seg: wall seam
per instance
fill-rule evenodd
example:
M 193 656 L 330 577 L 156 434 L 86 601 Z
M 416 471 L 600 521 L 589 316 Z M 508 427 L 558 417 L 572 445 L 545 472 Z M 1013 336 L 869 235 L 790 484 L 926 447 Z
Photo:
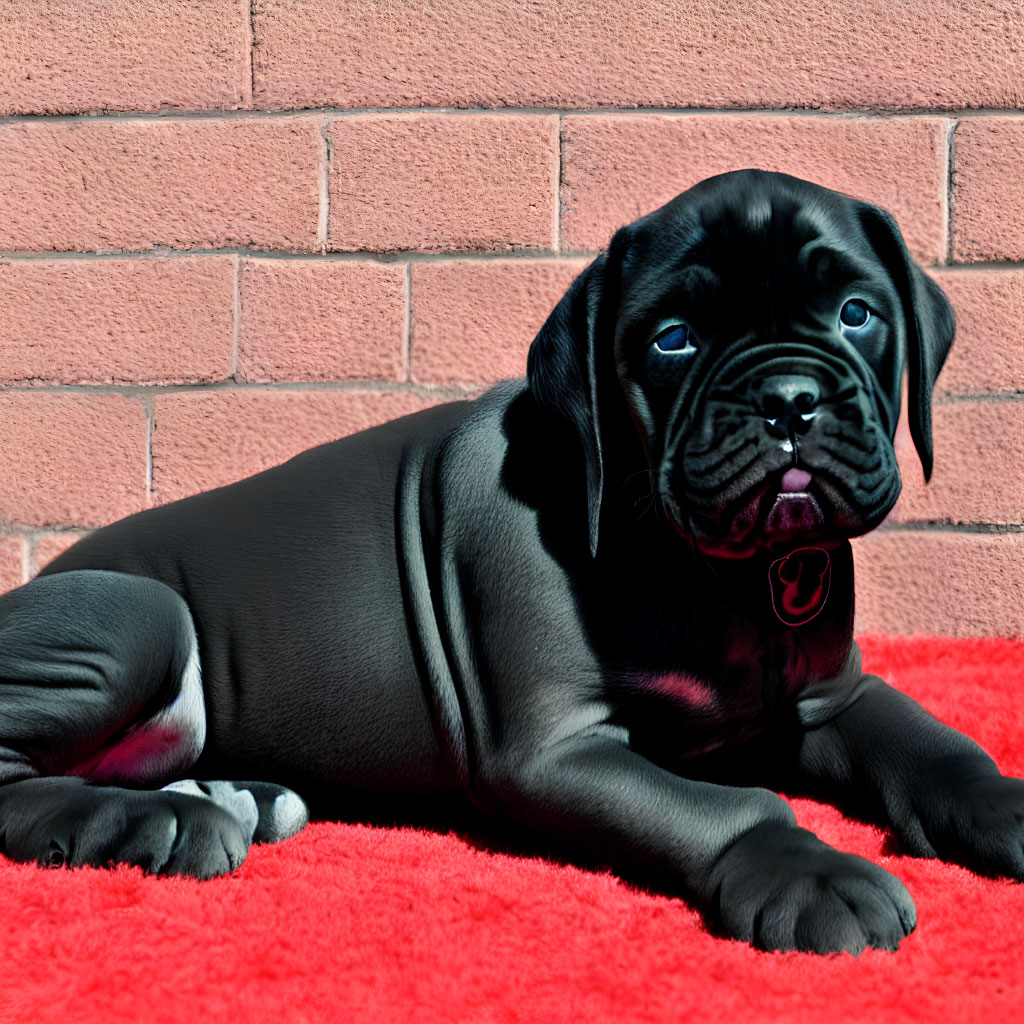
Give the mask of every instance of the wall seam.
M 28 531 L 23 535 L 22 554 L 22 576 L 23 582 L 27 582 L 34 577 L 38 570 L 38 558 L 36 552 L 36 547 L 38 536 L 37 531 Z
M 922 533 L 929 532 L 968 535 L 1024 535 L 1024 522 L 1016 523 L 967 522 L 961 523 L 939 520 L 911 520 L 898 523 L 885 523 L 873 533 Z
M 165 246 L 155 246 L 148 249 L 96 251 L 80 250 L 57 250 L 34 252 L 14 250 L 0 251 L 0 262 L 25 263 L 44 261 L 143 260 L 178 259 L 193 257 L 224 257 L 237 256 L 255 260 L 284 260 L 373 262 L 387 265 L 438 262 L 480 262 L 510 260 L 567 262 L 571 260 L 592 260 L 603 250 L 585 250 L 520 249 L 505 251 L 438 252 L 434 253 L 415 250 L 374 251 L 370 250 L 303 252 L 236 246 L 217 249 L 172 249 Z M 926 270 L 963 272 L 968 273 L 994 270 L 1017 271 L 1024 270 L 1024 260 L 988 260 L 981 261 L 921 264 Z
M 346 118 L 371 115 L 388 116 L 483 116 L 504 117 L 557 115 L 561 117 L 606 116 L 610 118 L 648 116 L 683 117 L 769 118 L 782 117 L 854 120 L 877 120 L 954 117 L 962 119 L 997 116 L 1022 117 L 1021 109 L 995 108 L 963 110 L 953 107 L 892 109 L 829 110 L 776 107 L 724 108 L 678 107 L 607 107 L 585 108 L 548 107 L 446 107 L 442 106 L 349 108 L 322 106 L 273 110 L 251 108 L 237 109 L 214 108 L 197 110 L 166 108 L 154 111 L 106 110 L 65 114 L 29 113 L 0 116 L 0 125 L 80 122 L 95 123 L 136 120 L 264 119 L 310 117 Z
M 255 108 L 255 95 L 256 91 L 255 76 L 255 48 L 257 44 L 255 38 L 254 24 L 255 6 L 255 0 L 249 0 L 248 7 L 249 60 L 249 78 L 250 94 L 249 103 L 251 108 Z
M 947 212 L 947 265 L 954 266 L 954 194 L 955 164 L 956 146 L 955 133 L 960 121 L 954 119 L 947 132 L 947 185 L 946 190 Z
M 240 255 L 235 255 L 233 299 L 233 323 L 229 372 L 229 379 L 236 383 L 238 379 L 238 354 L 242 307 L 241 302 L 241 283 L 243 259 Z
M 413 335 L 414 327 L 412 303 L 412 263 L 406 262 L 404 271 L 405 299 L 403 344 L 403 354 L 405 374 L 404 380 L 413 385 L 412 363 L 413 355 Z
M 99 260 L 176 258 L 202 256 L 214 257 L 235 255 L 255 259 L 330 260 L 371 261 L 390 264 L 403 264 L 407 262 L 436 262 L 454 260 L 466 261 L 556 259 L 561 257 L 574 258 L 592 258 L 598 252 L 559 253 L 552 249 L 521 249 L 502 251 L 438 252 L 434 253 L 415 250 L 374 251 L 370 250 L 336 251 L 330 250 L 301 252 L 234 246 L 217 249 L 174 249 L 164 246 L 155 246 L 149 249 L 95 251 L 81 250 L 54 250 L 43 252 L 16 251 L 0 251 L 0 260 L 24 262 L 52 260 Z
M 139 396 L 146 419 L 145 470 L 145 489 L 147 497 L 147 504 L 151 505 L 154 491 L 154 470 L 153 447 L 153 437 L 155 429 L 155 412 L 153 396 L 144 394 Z
M 0 394 L 75 394 L 99 396 L 114 395 L 125 397 L 154 398 L 165 394 L 180 393 L 200 394 L 241 391 L 329 391 L 363 393 L 403 391 L 427 398 L 461 398 L 480 393 L 486 385 L 439 384 L 364 378 L 350 380 L 253 382 L 228 380 L 211 383 L 195 382 L 167 384 L 48 384 L 44 385 L 15 383 L 0 386 Z
M 330 179 L 332 167 L 332 143 L 330 135 L 331 120 L 322 120 L 319 130 L 323 145 L 318 165 L 318 190 L 319 198 L 317 232 L 317 240 L 322 255 L 327 253 L 330 227 Z
M 564 162 L 562 125 L 563 121 L 563 115 L 559 113 L 556 128 L 556 168 L 554 186 L 554 244 L 555 252 L 560 254 L 562 250 L 561 199 L 561 191 Z

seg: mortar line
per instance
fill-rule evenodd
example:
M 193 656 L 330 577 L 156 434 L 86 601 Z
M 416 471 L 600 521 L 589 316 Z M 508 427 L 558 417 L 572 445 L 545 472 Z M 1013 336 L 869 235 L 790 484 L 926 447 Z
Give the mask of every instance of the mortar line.
M 924 107 L 911 109 L 853 108 L 830 110 L 783 107 L 660 107 L 639 105 L 634 107 L 611 106 L 574 108 L 550 106 L 472 107 L 389 106 L 345 107 L 327 106 L 279 109 L 224 109 L 188 110 L 166 107 L 147 111 L 109 110 L 49 115 L 40 113 L 14 114 L 0 117 L 0 125 L 18 124 L 152 120 L 255 119 L 329 116 L 333 118 L 357 117 L 368 115 L 425 115 L 510 117 L 528 115 L 549 116 L 555 114 L 566 117 L 604 115 L 615 117 L 642 116 L 731 117 L 803 117 L 874 120 L 946 117 L 969 118 L 992 116 L 1021 116 L 1022 110 L 1013 108 L 980 108 L 967 110 L 957 107 Z
M 249 53 L 250 91 L 250 107 L 255 107 L 255 49 L 256 45 L 254 28 L 255 0 L 249 0 L 248 9 Z
M 486 386 L 446 384 L 433 385 L 407 381 L 391 381 L 374 379 L 335 381 L 295 381 L 251 382 L 226 380 L 211 383 L 193 382 L 174 384 L 63 384 L 57 383 L 0 385 L 0 394 L 52 394 L 115 395 L 142 399 L 177 393 L 205 394 L 236 391 L 335 392 L 341 393 L 392 392 L 406 392 L 420 397 L 457 400 L 479 394 Z
M 94 251 L 76 250 L 53 250 L 44 252 L 0 251 L 0 261 L 93 260 L 179 258 L 193 256 L 242 256 L 255 259 L 329 260 L 370 261 L 386 264 L 403 264 L 407 262 L 481 261 L 494 260 L 581 258 L 593 258 L 598 252 L 559 253 L 551 249 L 523 249 L 489 252 L 452 252 L 428 253 L 411 250 L 393 250 L 385 252 L 362 250 L 344 252 L 332 251 L 314 251 L 302 252 L 233 246 L 213 249 L 205 248 L 179 249 L 162 246 L 155 246 L 147 249 Z
M 22 567 L 23 582 L 27 582 L 33 578 L 38 569 L 38 559 L 35 551 L 38 538 L 38 531 L 30 530 L 23 534 Z
M 318 163 L 318 191 L 319 195 L 317 235 L 321 256 L 327 253 L 330 222 L 330 178 L 332 158 L 332 145 L 330 137 L 330 121 L 326 119 L 321 122 L 319 132 L 323 142 L 323 147 L 320 159 Z
M 9 528 L 5 528 L 5 535 L 18 536 L 27 540 L 33 538 L 39 539 L 44 533 L 48 534 L 59 533 L 86 532 L 99 528 L 94 526 L 84 526 L 79 524 L 63 523 L 48 524 L 44 527 L 31 526 L 23 524 L 11 524 Z
M 943 395 L 933 400 L 933 404 L 937 407 L 967 403 L 982 404 L 991 404 L 1005 402 L 1014 402 L 1024 400 L 1024 391 L 1012 390 L 1005 391 L 968 393 Z
M 234 246 L 215 249 L 204 248 L 176 249 L 165 246 L 155 246 L 149 249 L 97 251 L 71 250 L 55 250 L 43 252 L 0 251 L 0 261 L 19 262 L 73 260 L 117 260 L 176 259 L 196 256 L 223 257 L 235 255 L 251 259 L 298 260 L 326 260 L 372 262 L 388 265 L 411 263 L 448 262 L 481 262 L 499 260 L 593 260 L 602 250 L 521 249 L 496 252 L 454 252 L 428 253 L 412 250 L 396 250 L 384 252 L 364 250 L 344 252 L 337 251 L 303 252 Z M 928 270 L 967 272 L 998 270 L 1024 270 L 1024 260 L 990 260 L 952 263 L 934 263 L 923 266 Z
M 557 125 L 557 140 L 556 171 L 554 187 L 554 237 L 555 251 L 560 254 L 562 250 L 561 199 L 561 188 L 564 165 L 563 142 L 563 115 L 559 113 Z
M 913 520 L 904 522 L 883 523 L 877 531 L 881 533 L 910 533 L 919 532 L 954 533 L 968 535 L 1018 535 L 1024 533 L 1024 523 L 996 523 L 982 522 L 960 523 L 938 520 Z
M 955 155 L 956 151 L 955 132 L 959 124 L 959 120 L 954 120 L 947 132 L 947 185 L 946 189 L 947 237 L 947 265 L 954 266 L 954 189 Z
M 147 497 L 151 498 L 154 492 L 153 455 L 153 436 L 155 428 L 155 413 L 153 395 L 141 394 L 140 399 L 146 419 L 146 467 L 145 472 Z
M 412 294 L 412 266 L 408 261 L 405 265 L 404 279 L 405 283 L 405 313 L 404 336 L 404 349 L 403 356 L 405 364 L 405 380 L 412 385 L 413 331 Z
M 233 318 L 229 375 L 231 380 L 237 382 L 238 366 L 238 353 L 241 313 L 241 293 L 242 257 L 235 255 L 235 266 L 233 296 Z

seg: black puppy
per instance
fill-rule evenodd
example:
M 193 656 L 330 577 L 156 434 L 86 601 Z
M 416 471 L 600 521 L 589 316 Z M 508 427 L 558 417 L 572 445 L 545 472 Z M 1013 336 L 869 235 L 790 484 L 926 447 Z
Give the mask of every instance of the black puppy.
M 912 432 L 927 475 L 931 469 L 930 393 L 954 334 L 947 300 L 908 256 L 894 220 L 880 209 L 784 175 L 745 170 L 709 179 L 617 234 L 556 307 L 531 348 L 527 380 L 500 383 L 475 402 L 453 402 L 313 450 L 249 480 L 133 516 L 86 537 L 29 584 L 0 598 L 0 850 L 12 858 L 55 864 L 137 863 L 152 871 L 208 876 L 236 867 L 252 841 L 290 835 L 306 821 L 300 794 L 322 814 L 353 816 L 400 804 L 434 815 L 460 801 L 543 841 L 686 895 L 720 931 L 767 948 L 825 951 L 894 948 L 915 926 L 915 907 L 900 881 L 872 863 L 830 848 L 796 825 L 789 805 L 763 786 L 810 793 L 887 824 L 909 854 L 944 857 L 983 872 L 1024 878 L 1024 781 L 1006 778 L 976 745 L 862 670 L 854 641 L 851 538 L 879 524 L 901 489 L 892 444 L 906 358 Z M 266 783 L 173 783 L 183 778 L 260 778 Z

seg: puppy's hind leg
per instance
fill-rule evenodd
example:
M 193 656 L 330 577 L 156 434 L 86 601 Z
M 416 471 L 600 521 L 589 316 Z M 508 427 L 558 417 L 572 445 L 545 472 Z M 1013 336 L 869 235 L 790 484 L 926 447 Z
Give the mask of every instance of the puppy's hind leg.
M 74 775 L 97 782 L 143 785 L 176 778 L 192 766 L 204 746 L 206 726 L 195 632 L 186 602 L 168 586 L 147 577 L 97 570 L 83 570 L 40 577 L 0 597 L 0 784 L 41 776 Z
M 304 822 L 302 801 L 281 787 L 198 782 L 163 790 L 126 788 L 158 785 L 188 774 L 205 742 L 205 718 L 195 632 L 186 603 L 170 587 L 147 577 L 93 570 L 46 575 L 0 598 L 0 852 L 15 859 L 50 864 L 103 865 L 111 861 L 131 863 L 152 871 L 209 877 L 237 867 L 261 829 L 261 809 L 267 814 L 261 832 L 271 839 L 295 832 Z

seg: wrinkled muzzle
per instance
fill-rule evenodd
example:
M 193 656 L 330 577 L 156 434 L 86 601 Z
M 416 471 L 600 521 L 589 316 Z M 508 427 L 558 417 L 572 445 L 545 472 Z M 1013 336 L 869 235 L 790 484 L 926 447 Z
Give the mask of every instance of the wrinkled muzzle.
M 725 545 L 738 555 L 759 548 L 858 535 L 877 527 L 896 501 L 901 485 L 892 440 L 895 411 L 876 395 L 869 378 L 838 356 L 800 346 L 762 346 L 734 357 L 717 368 L 670 429 L 670 439 L 657 472 L 659 498 L 677 529 L 699 541 Z

